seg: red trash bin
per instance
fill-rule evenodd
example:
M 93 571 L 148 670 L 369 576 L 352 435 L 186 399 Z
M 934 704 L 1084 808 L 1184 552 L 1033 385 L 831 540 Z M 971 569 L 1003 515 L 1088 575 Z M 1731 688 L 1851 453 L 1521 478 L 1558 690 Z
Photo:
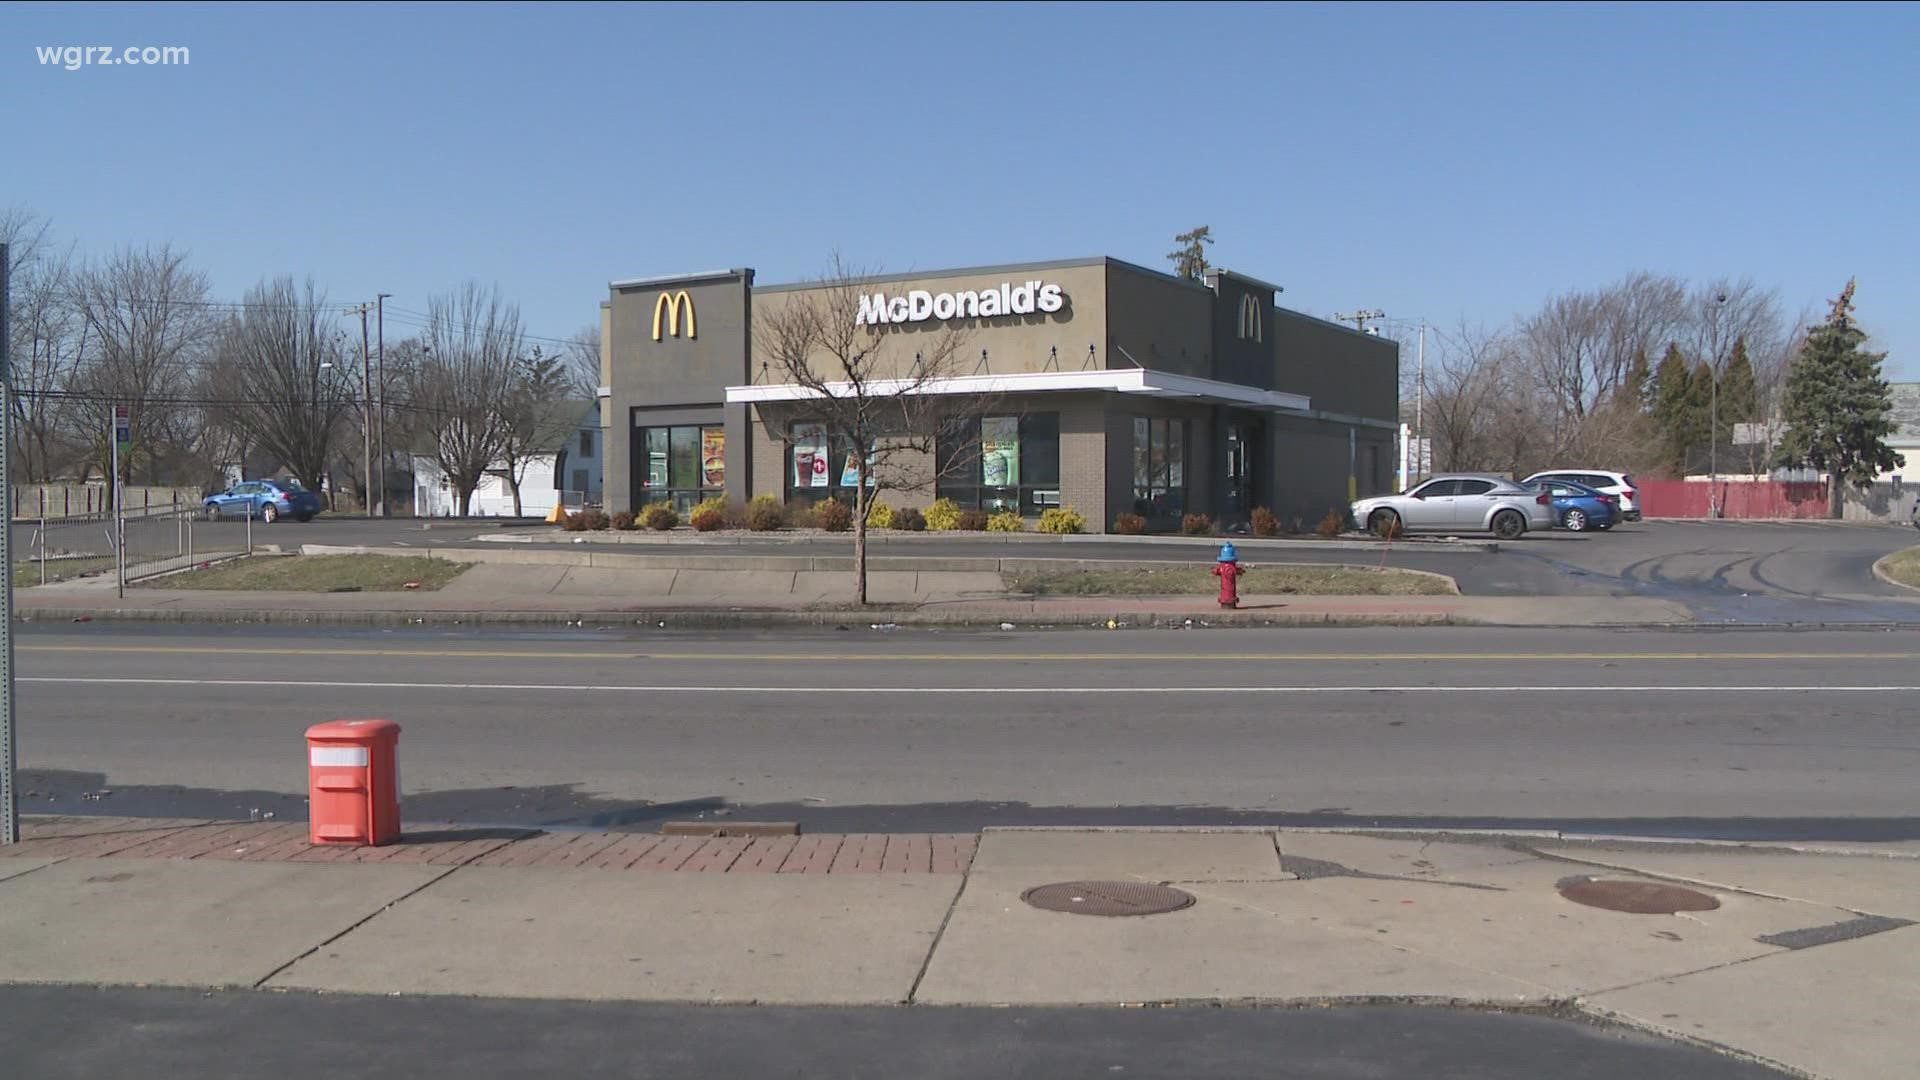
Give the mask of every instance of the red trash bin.
M 400 837 L 400 808 L 396 745 L 401 728 L 397 723 L 385 719 L 332 720 L 310 727 L 306 733 L 309 760 L 310 842 L 314 844 L 377 846 L 394 842 Z

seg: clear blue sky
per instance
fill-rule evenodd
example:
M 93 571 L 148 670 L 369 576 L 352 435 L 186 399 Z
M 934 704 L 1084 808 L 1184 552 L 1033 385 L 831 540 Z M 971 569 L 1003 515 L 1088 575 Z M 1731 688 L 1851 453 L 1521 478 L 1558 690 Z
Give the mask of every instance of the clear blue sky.
M 189 249 L 226 298 L 268 273 L 312 274 L 340 301 L 389 291 L 407 309 L 467 278 L 500 283 L 536 334 L 565 336 L 594 320 L 609 279 L 748 264 L 765 283 L 816 275 L 836 248 L 857 262 L 899 271 L 1104 253 L 1162 268 L 1173 232 L 1210 223 L 1216 263 L 1284 284 L 1286 305 L 1321 315 L 1362 306 L 1435 321 L 1504 320 L 1562 289 L 1598 285 L 1640 268 L 1700 279 L 1727 273 L 1779 288 L 1788 311 L 1820 306 L 1857 274 L 1860 316 L 1898 375 L 1920 378 L 1920 108 L 1920 7 L 1909 5 L 1400 6 L 1014 5 L 738 6 L 688 3 L 658 8 L 444 5 L 10 6 L 0 10 L 0 203 L 40 210 L 85 252 L 166 240 Z M 34 45 L 188 45 L 188 67 L 42 68 Z

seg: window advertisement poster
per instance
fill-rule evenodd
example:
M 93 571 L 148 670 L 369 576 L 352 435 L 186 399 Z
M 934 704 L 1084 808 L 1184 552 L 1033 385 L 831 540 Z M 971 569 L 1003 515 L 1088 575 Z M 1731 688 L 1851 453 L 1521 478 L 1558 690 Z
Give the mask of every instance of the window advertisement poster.
M 716 427 L 702 428 L 701 453 L 703 487 L 720 488 L 725 486 L 725 429 Z
M 828 486 L 829 476 L 828 453 L 825 426 L 820 424 L 796 424 L 793 428 L 793 455 L 794 469 L 793 484 L 796 488 Z
M 984 417 L 981 424 L 982 484 L 988 487 L 1014 487 L 1019 485 L 1019 421 L 1017 417 Z
M 858 483 L 857 455 L 850 451 L 846 454 L 840 481 L 840 487 L 855 487 Z M 867 465 L 867 485 L 870 489 L 875 486 L 877 482 L 875 471 L 875 458 L 869 454 Z

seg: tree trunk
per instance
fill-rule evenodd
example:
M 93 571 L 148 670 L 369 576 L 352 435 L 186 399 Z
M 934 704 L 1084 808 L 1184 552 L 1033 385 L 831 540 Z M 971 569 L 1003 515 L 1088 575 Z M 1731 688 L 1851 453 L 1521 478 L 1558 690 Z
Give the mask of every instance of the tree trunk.
M 1833 520 L 1839 520 L 1843 515 L 1843 495 L 1842 478 L 1837 468 L 1829 471 L 1829 517 Z
M 470 517 L 471 507 L 471 499 L 476 485 L 456 484 L 456 491 L 457 500 L 456 517 L 465 518 Z
M 856 468 L 855 509 L 853 519 L 855 550 L 854 558 L 855 596 L 857 604 L 864 607 L 868 602 L 867 577 L 867 508 L 868 502 L 864 455 L 861 455 Z
M 507 479 L 511 494 L 513 510 L 513 516 L 517 518 L 522 516 L 521 487 L 520 480 L 512 475 L 510 470 Z

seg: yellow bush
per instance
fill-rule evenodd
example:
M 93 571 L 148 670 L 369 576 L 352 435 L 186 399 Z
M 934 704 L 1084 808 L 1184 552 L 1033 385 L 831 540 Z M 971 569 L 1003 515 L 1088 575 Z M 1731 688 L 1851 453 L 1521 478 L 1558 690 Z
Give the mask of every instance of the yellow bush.
M 987 520 L 987 531 L 1016 533 L 1025 531 L 1025 523 L 1023 518 L 1018 512 L 1009 510 L 996 513 Z
M 948 531 L 956 529 L 961 512 L 957 504 L 950 498 L 941 498 L 934 501 L 923 514 L 927 530 L 932 531 Z
M 867 524 L 868 528 L 885 529 L 891 528 L 893 520 L 894 511 L 887 503 L 875 497 L 869 504 L 867 515 Z
M 1038 524 L 1038 532 L 1054 534 L 1079 534 L 1086 530 L 1086 522 L 1085 517 L 1069 506 L 1045 509 L 1041 514 Z

